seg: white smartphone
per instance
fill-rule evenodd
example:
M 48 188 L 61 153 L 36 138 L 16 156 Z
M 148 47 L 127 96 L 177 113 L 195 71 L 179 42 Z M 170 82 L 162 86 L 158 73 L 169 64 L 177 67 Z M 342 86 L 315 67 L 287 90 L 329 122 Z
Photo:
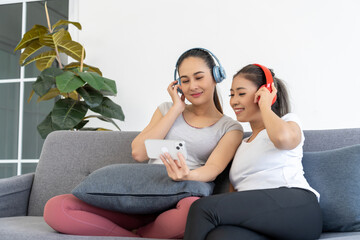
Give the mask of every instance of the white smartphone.
M 145 140 L 145 145 L 148 157 L 151 158 L 158 158 L 167 151 L 174 160 L 179 160 L 178 156 L 177 155 L 178 152 L 182 153 L 182 154 L 186 160 L 187 158 L 187 152 L 186 148 L 185 141 L 179 140 L 174 140 L 154 139 L 149 139 Z

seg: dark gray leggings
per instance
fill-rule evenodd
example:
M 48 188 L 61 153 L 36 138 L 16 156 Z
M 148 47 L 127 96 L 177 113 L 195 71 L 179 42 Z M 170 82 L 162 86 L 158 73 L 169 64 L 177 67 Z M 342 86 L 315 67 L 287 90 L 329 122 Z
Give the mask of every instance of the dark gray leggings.
M 198 200 L 192 204 L 187 220 L 184 240 L 234 240 L 238 239 L 253 240 L 266 240 L 273 239 L 280 240 L 284 239 L 291 240 L 310 240 L 319 238 L 322 231 L 322 214 L 315 194 L 310 191 L 298 188 L 283 188 L 244 191 L 210 196 Z

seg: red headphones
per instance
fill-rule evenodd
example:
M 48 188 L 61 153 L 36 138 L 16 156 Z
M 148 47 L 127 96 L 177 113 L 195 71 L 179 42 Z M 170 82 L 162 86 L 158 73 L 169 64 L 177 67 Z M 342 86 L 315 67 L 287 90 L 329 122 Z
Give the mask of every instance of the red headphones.
M 264 66 L 263 66 L 259 64 L 252 64 L 261 68 L 265 75 L 266 80 L 266 84 L 262 85 L 260 88 L 264 87 L 268 89 L 270 92 L 271 94 L 272 90 L 271 86 L 273 82 L 273 78 L 271 73 L 269 69 Z M 272 102 L 272 106 L 274 104 L 277 98 L 276 94 Z M 260 97 L 259 98 L 260 100 Z

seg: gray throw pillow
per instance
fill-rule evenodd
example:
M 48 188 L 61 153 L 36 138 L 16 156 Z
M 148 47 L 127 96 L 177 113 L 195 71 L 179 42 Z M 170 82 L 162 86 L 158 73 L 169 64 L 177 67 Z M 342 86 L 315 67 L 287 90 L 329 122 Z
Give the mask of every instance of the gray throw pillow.
M 339 231 L 343 232 L 354 231 L 360 231 L 360 149 L 360 145 L 353 146 L 319 152 L 304 152 L 303 161 L 305 176 L 311 186 L 320 193 L 320 204 L 323 214 L 323 232 L 332 232 Z
M 191 196 L 207 196 L 211 194 L 213 190 L 214 184 L 196 181 L 182 181 L 178 182 L 174 181 L 168 177 L 165 166 L 161 164 L 113 164 L 97 170 L 92 173 L 72 191 L 73 195 L 89 204 L 106 209 L 131 214 L 149 214 L 164 211 L 176 206 L 177 202 L 183 198 Z

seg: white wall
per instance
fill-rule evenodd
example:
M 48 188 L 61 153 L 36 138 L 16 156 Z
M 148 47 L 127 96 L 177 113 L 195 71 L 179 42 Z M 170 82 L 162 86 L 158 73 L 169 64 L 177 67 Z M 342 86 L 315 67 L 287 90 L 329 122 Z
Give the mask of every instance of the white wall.
M 186 50 L 193 47 L 203 47 L 212 51 L 220 60 L 229 77 L 219 85 L 224 104 L 225 114 L 235 117 L 229 105 L 228 95 L 231 84 L 232 75 L 242 67 L 250 63 L 259 63 L 274 69 L 276 75 L 286 81 L 290 92 L 293 111 L 301 117 L 305 129 L 349 128 L 360 127 L 360 113 L 358 107 L 360 92 L 359 62 L 360 50 L 360 1 L 356 0 L 238 0 L 100 0 L 72 0 L 70 7 L 71 20 L 79 21 L 84 29 L 75 38 L 86 47 L 87 55 L 86 63 L 100 68 L 106 77 L 116 80 L 119 94 L 113 100 L 122 106 L 126 116 L 125 122 L 118 121 L 122 130 L 142 130 L 149 121 L 158 104 L 171 100 L 166 91 L 167 86 L 173 79 L 174 66 L 178 56 Z

